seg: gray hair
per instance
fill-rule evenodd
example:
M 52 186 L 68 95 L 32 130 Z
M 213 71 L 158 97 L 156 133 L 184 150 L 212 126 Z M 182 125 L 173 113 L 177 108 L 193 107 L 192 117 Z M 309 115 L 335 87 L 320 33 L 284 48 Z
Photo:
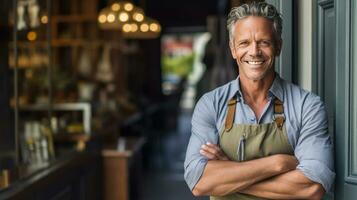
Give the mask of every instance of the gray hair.
M 273 22 L 273 25 L 275 32 L 276 39 L 281 40 L 282 30 L 282 20 L 281 15 L 274 6 L 264 2 L 257 2 L 253 1 L 252 3 L 248 4 L 244 4 L 238 7 L 233 7 L 230 12 L 228 16 L 227 25 L 227 30 L 228 28 L 230 42 L 232 42 L 233 38 L 234 26 L 237 21 L 245 18 L 251 16 L 260 16 L 265 18 Z

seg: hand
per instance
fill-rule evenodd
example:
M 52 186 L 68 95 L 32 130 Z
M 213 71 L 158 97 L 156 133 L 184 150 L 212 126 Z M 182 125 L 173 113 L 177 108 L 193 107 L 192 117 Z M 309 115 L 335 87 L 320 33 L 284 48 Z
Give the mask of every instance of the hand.
M 221 148 L 214 144 L 207 142 L 207 143 L 201 146 L 201 148 L 200 153 L 204 156 L 208 158 L 210 160 L 222 160 L 226 161 L 229 160 L 227 156 L 225 154 L 221 149 Z

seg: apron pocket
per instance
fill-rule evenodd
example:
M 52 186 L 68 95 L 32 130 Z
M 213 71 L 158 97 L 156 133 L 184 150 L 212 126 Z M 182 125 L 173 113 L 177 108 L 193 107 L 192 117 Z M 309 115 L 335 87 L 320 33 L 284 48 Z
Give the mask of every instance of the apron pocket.
M 245 132 L 240 139 L 237 150 L 237 155 L 239 163 L 240 162 L 244 161 L 245 157 L 244 159 L 245 151 L 245 145 L 246 139 Z

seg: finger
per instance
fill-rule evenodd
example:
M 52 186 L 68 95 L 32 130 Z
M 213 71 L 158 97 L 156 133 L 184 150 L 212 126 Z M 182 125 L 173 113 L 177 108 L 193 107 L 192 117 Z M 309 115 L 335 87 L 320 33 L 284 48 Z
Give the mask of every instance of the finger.
M 219 152 L 221 152 L 221 148 L 217 145 L 207 142 L 206 145 L 214 149 Z
M 228 158 L 222 150 L 221 148 L 214 144 L 208 142 L 207 144 L 206 142 L 206 146 L 208 146 L 210 148 L 215 149 L 210 151 L 213 152 L 213 151 L 216 152 L 216 156 L 221 160 L 228 160 Z
M 225 154 L 221 155 L 214 154 L 210 152 L 203 149 L 201 149 L 200 152 L 202 155 L 206 157 L 210 160 L 217 160 L 228 161 L 229 159 Z
M 209 152 L 204 150 L 205 149 L 201 149 L 200 152 L 200 154 L 206 157 L 210 160 L 218 160 L 218 158 L 213 154 Z
M 202 149 L 216 156 L 219 156 L 219 150 L 211 146 L 207 145 L 202 145 L 201 148 Z

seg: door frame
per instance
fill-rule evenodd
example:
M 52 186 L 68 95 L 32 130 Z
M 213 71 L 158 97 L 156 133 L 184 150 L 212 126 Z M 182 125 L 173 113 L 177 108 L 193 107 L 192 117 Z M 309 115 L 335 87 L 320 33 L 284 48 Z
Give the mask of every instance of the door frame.
M 357 6 L 355 1 L 353 5 L 353 0 L 346 0 L 344 1 L 336 1 L 336 34 L 338 39 L 336 42 L 336 66 L 338 66 L 337 75 L 337 87 L 336 110 L 336 134 L 336 144 L 335 153 L 336 173 L 335 190 L 338 197 L 345 200 L 355 199 L 357 192 L 354 188 L 354 185 L 357 185 L 357 175 L 352 164 L 357 155 L 354 148 L 357 146 L 356 142 L 354 142 L 357 136 L 356 130 L 356 126 L 352 126 L 356 120 L 356 110 L 355 112 L 357 102 L 356 93 L 353 91 L 357 89 L 357 84 L 353 80 L 356 68 L 357 59 L 352 56 L 357 50 L 356 36 L 357 32 L 357 20 L 353 20 L 356 16 Z

